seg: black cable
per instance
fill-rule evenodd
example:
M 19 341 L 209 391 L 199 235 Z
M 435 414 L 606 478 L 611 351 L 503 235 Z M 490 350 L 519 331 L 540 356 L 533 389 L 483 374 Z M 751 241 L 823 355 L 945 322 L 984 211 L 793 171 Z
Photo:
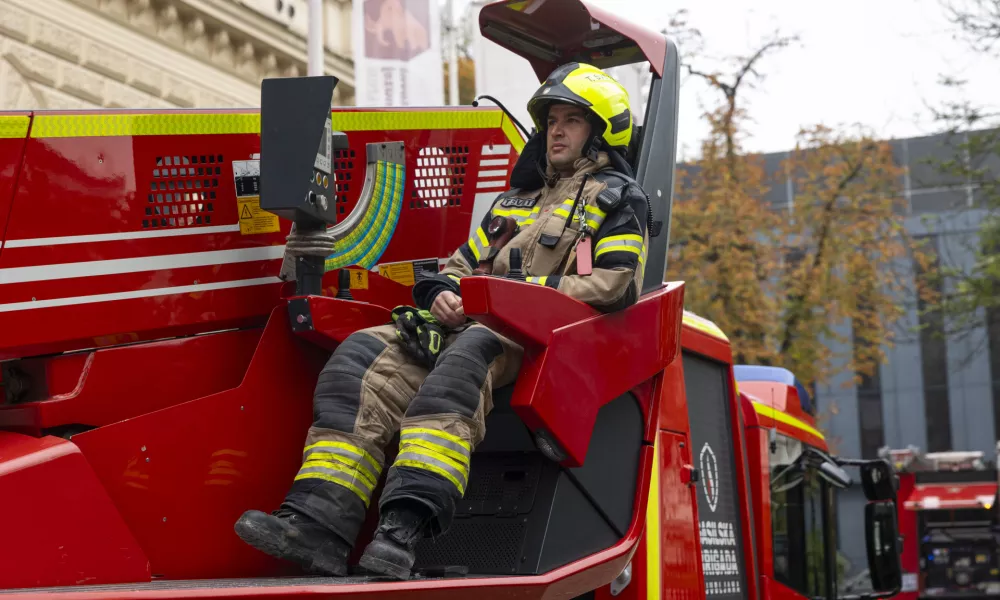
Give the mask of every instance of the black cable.
M 479 100 L 484 98 L 489 100 L 496 104 L 520 130 L 524 134 L 525 138 L 529 138 L 530 134 L 527 130 L 499 100 L 489 95 L 481 95 L 472 102 L 472 107 L 478 107 L 479 103 Z

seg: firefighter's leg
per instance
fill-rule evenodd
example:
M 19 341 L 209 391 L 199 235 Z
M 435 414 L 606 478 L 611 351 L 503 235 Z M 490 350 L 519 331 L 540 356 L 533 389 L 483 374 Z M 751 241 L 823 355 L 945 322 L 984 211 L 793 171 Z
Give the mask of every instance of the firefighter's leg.
M 439 535 L 449 529 L 457 501 L 463 497 L 468 482 L 471 453 L 485 436 L 484 418 L 492 408 L 492 389 L 512 383 L 520 367 L 522 348 L 482 326 L 473 326 L 451 341 L 409 405 L 401 424 L 399 453 L 388 473 L 380 502 L 381 520 L 374 539 L 365 550 L 360 565 L 370 570 L 401 579 L 408 578 L 415 559 L 414 548 L 423 534 Z
M 354 333 L 338 346 L 319 377 L 314 396 L 314 422 L 307 435 L 302 465 L 281 508 L 271 515 L 249 510 L 236 524 L 237 533 L 249 544 L 268 554 L 299 563 L 309 569 L 332 575 L 346 575 L 346 561 L 363 522 L 372 494 L 383 468 L 385 446 L 398 429 L 407 407 L 428 372 L 403 353 L 391 324 Z

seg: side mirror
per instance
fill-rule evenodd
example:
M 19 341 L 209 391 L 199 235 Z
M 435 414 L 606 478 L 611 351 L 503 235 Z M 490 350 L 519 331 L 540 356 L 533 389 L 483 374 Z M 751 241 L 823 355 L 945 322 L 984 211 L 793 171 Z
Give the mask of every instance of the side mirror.
M 872 598 L 883 598 L 892 596 L 900 592 L 902 587 L 902 569 L 900 559 L 900 545 L 898 532 L 896 504 L 892 501 L 869 502 L 865 508 L 865 525 L 867 556 L 870 576 L 875 593 L 865 595 Z
M 896 491 L 898 487 L 898 479 L 889 463 L 883 459 L 864 461 L 860 466 L 862 485 L 866 498 L 871 502 L 880 502 L 889 501 L 896 502 Z
M 841 489 L 846 489 L 851 485 L 852 481 L 851 476 L 843 469 L 830 461 L 825 461 L 819 465 L 819 473 L 822 478 L 832 485 Z

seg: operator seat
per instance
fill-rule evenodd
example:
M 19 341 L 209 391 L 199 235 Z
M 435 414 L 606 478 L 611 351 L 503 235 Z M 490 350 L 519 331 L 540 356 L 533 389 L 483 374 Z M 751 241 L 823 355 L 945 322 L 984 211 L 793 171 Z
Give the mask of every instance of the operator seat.
M 536 446 L 533 435 L 510 406 L 514 385 L 494 389 L 494 408 L 486 419 L 486 436 L 472 456 L 469 483 L 464 497 L 457 505 L 456 516 L 449 531 L 436 539 L 426 539 L 418 546 L 416 570 L 461 564 L 475 574 L 542 574 L 614 545 L 626 534 L 633 514 L 645 424 L 642 409 L 633 393 L 626 393 L 600 408 L 583 466 L 567 469 L 548 459 Z M 541 184 L 535 164 L 539 150 L 537 135 L 532 136 L 513 169 L 510 186 L 526 188 Z M 647 267 L 643 284 L 643 294 L 661 287 L 668 236 L 662 235 L 650 239 L 647 263 L 660 264 L 660 269 Z M 652 197 L 654 220 L 670 214 L 670 194 Z M 640 164 L 641 129 L 637 129 L 627 160 L 630 170 Z

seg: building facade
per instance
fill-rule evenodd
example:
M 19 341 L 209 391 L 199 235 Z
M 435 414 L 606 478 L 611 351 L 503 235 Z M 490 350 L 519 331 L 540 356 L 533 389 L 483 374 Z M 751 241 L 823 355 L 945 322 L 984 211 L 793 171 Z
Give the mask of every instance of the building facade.
M 0 0 L 0 110 L 120 108 L 219 108 L 260 106 L 260 80 L 270 77 L 306 75 L 307 6 L 304 0 Z M 324 0 L 324 25 L 326 37 L 325 73 L 340 78 L 334 97 L 334 105 L 352 105 L 354 100 L 354 69 L 351 54 L 351 0 Z
M 854 385 L 854 374 L 845 363 L 831 382 L 816 389 L 818 415 L 833 451 L 842 456 L 875 458 L 880 447 L 903 448 L 912 445 L 926 452 L 949 450 L 980 450 L 991 458 L 1000 437 L 1000 310 L 980 313 L 977 326 L 945 337 L 943 329 L 953 330 L 938 313 L 926 313 L 915 296 L 899 299 L 906 308 L 906 315 L 896 327 L 893 344 L 886 348 L 887 360 L 872 376 L 862 377 L 861 385 Z M 907 202 L 906 228 L 910 236 L 925 238 L 940 265 L 967 269 L 973 263 L 979 242 L 979 225 L 987 211 L 981 207 L 981 192 L 977 184 L 942 173 L 941 162 L 965 155 L 957 148 L 964 138 L 942 135 L 891 141 L 896 162 L 907 169 L 901 185 Z M 850 574 L 867 569 L 863 522 L 865 499 L 858 485 L 839 494 L 839 545 L 851 564 Z M 780 185 L 780 179 L 766 198 L 774 210 L 791 210 L 792 184 Z M 1000 157 L 992 155 L 978 158 L 964 157 L 976 169 L 984 169 L 988 178 L 1000 177 Z M 778 173 L 787 153 L 764 155 L 769 172 Z M 850 355 L 851 348 L 836 348 L 837 355 Z M 849 324 L 840 333 L 851 339 Z M 908 265 L 914 278 L 919 276 L 914 266 Z

